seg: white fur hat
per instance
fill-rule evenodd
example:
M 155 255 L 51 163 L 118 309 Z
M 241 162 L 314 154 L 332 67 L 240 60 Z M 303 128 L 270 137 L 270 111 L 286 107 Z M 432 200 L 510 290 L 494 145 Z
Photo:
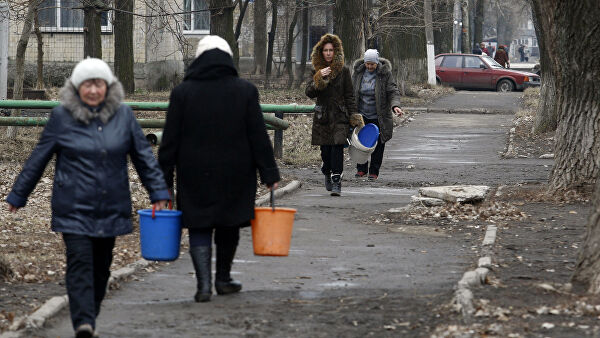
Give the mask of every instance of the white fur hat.
M 88 57 L 77 64 L 73 70 L 70 80 L 74 87 L 78 89 L 81 84 L 85 81 L 91 79 L 102 79 L 106 81 L 107 85 L 111 85 L 114 81 L 114 77 L 112 72 L 110 68 L 107 63 L 100 59 Z
M 218 49 L 229 54 L 229 55 L 233 57 L 232 51 L 229 45 L 226 40 L 225 40 L 219 36 L 215 35 L 209 35 L 199 40 L 195 56 L 198 57 L 203 53 L 209 50 Z

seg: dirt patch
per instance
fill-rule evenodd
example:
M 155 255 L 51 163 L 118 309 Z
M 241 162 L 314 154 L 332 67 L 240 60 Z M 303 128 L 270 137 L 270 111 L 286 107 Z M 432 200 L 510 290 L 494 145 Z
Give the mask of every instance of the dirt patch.
M 530 88 L 524 91 L 522 98 L 522 109 L 515 114 L 514 127 L 511 131 L 511 137 L 509 146 L 509 150 L 503 157 L 513 157 L 528 158 L 538 158 L 543 155 L 554 153 L 554 131 L 538 134 L 532 132 L 536 113 L 539 105 L 539 88 Z
M 529 197 L 544 195 L 546 185 L 507 187 L 506 192 L 499 200 L 510 201 L 528 215 L 527 219 L 499 223 L 498 233 L 492 256 L 493 266 L 487 285 L 473 289 L 476 311 L 466 325 L 443 325 L 436 330 L 435 337 L 456 337 L 469 332 L 476 336 L 513 337 L 569 337 L 596 336 L 600 331 L 598 320 L 600 313 L 600 300 L 596 296 L 572 294 L 569 282 L 575 267 L 576 260 L 585 232 L 585 228 L 590 210 L 589 195 L 585 193 L 571 193 L 576 198 L 552 197 L 541 197 L 534 200 Z M 454 313 L 454 323 L 460 323 L 461 318 Z

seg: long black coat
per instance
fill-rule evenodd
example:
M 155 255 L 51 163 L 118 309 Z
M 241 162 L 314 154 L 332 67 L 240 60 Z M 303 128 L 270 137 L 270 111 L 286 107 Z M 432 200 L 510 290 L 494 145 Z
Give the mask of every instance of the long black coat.
M 159 152 L 159 160 L 169 187 L 173 186 L 173 168 L 176 167 L 178 208 L 183 211 L 183 226 L 189 228 L 210 228 L 220 226 L 236 226 L 243 225 L 254 217 L 254 204 L 256 192 L 256 170 L 260 173 L 261 183 L 272 184 L 280 180 L 279 172 L 275 161 L 271 144 L 266 129 L 259 103 L 258 91 L 254 85 L 238 77 L 231 58 L 227 53 L 214 49 L 203 53 L 190 65 L 183 82 L 172 91 L 163 137 Z
M 132 232 L 131 213 L 131 204 L 127 164 L 127 155 L 129 155 L 144 185 L 148 191 L 152 202 L 169 199 L 168 191 L 161 171 L 149 145 L 130 107 L 122 104 L 123 92 L 120 82 L 115 82 L 109 87 L 105 103 L 98 117 L 94 117 L 86 106 L 80 100 L 74 88 L 68 80 L 61 92 L 61 105 L 54 109 L 39 141 L 17 179 L 6 201 L 15 207 L 25 206 L 28 197 L 35 187 L 52 156 L 56 153 L 56 164 L 52 197 L 52 227 L 53 231 L 97 237 L 112 237 Z

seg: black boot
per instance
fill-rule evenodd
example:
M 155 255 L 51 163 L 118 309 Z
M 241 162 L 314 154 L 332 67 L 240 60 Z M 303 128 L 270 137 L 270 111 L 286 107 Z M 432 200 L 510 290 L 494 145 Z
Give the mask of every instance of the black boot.
M 332 174 L 331 178 L 332 182 L 332 185 L 331 196 L 340 196 L 341 194 L 341 174 Z
M 331 174 L 325 174 L 325 187 L 327 191 L 332 191 L 332 185 Z
M 196 274 L 197 284 L 197 291 L 194 297 L 196 302 L 209 302 L 212 294 L 211 275 L 211 264 L 212 248 L 209 246 L 195 246 L 189 248 Z
M 216 264 L 215 287 L 217 294 L 224 295 L 239 292 L 242 288 L 242 284 L 238 281 L 231 278 L 230 274 L 234 256 L 236 251 L 237 245 L 229 243 L 217 245 L 217 257 Z

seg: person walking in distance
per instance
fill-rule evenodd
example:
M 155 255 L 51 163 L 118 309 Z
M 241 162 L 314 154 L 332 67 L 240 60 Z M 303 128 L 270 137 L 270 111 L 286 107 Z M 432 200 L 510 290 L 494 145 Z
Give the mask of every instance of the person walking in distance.
M 96 336 L 96 321 L 107 286 L 116 236 L 132 233 L 131 210 L 127 158 L 130 157 L 156 209 L 161 210 L 170 198 L 161 170 L 143 133 L 130 107 L 121 103 L 124 97 L 122 85 L 113 75 L 108 65 L 100 59 L 87 58 L 76 65 L 70 77 L 60 91 L 60 105 L 52 110 L 51 115 L 39 141 L 23 168 L 6 200 L 10 211 L 14 212 L 25 205 L 28 197 L 35 187 L 50 159 L 56 154 L 56 160 L 52 198 L 52 230 L 61 233 L 66 247 L 66 285 L 72 324 L 78 338 Z
M 390 61 L 381 57 L 376 49 L 370 49 L 365 52 L 363 59 L 359 59 L 354 62 L 354 72 L 352 78 L 354 94 L 357 99 L 358 112 L 363 116 L 365 123 L 372 123 L 378 126 L 380 133 L 377 145 L 370 157 L 371 161 L 357 165 L 357 170 L 355 177 L 363 177 L 367 175 L 369 180 L 374 180 L 378 178 L 386 142 L 393 137 L 393 121 L 392 112 L 399 116 L 403 114 L 400 105 L 400 94 L 392 74 L 392 66 Z
M 350 125 L 359 125 L 363 122 L 361 115 L 357 113 L 356 103 L 354 98 L 351 77 L 349 68 L 344 65 L 344 56 L 342 42 L 337 35 L 325 34 L 314 47 L 311 55 L 311 59 L 314 70 L 312 79 L 307 86 L 305 92 L 309 98 L 317 98 L 313 118 L 311 144 L 320 146 L 321 156 L 323 163 L 321 170 L 325 177 L 325 189 L 331 192 L 331 196 L 340 196 L 343 168 L 343 150 L 350 131 Z
M 257 184 L 257 170 L 262 182 L 272 189 L 277 189 L 280 176 L 259 103 L 258 89 L 249 82 L 239 78 L 233 61 L 231 48 L 225 40 L 218 36 L 208 35 L 198 42 L 196 57 L 186 72 L 183 82 L 172 90 L 163 136 L 159 151 L 159 161 L 169 188 L 174 187 L 174 172 L 176 169 L 176 205 L 182 212 L 182 223 L 189 233 L 190 253 L 196 274 L 197 290 L 194 296 L 196 302 L 209 302 L 212 295 L 211 266 L 213 233 L 216 246 L 216 272 L 214 286 L 218 295 L 225 295 L 238 292 L 242 289 L 242 283 L 231 278 L 231 270 L 240 235 L 240 228 L 249 226 L 254 216 L 254 207 Z

